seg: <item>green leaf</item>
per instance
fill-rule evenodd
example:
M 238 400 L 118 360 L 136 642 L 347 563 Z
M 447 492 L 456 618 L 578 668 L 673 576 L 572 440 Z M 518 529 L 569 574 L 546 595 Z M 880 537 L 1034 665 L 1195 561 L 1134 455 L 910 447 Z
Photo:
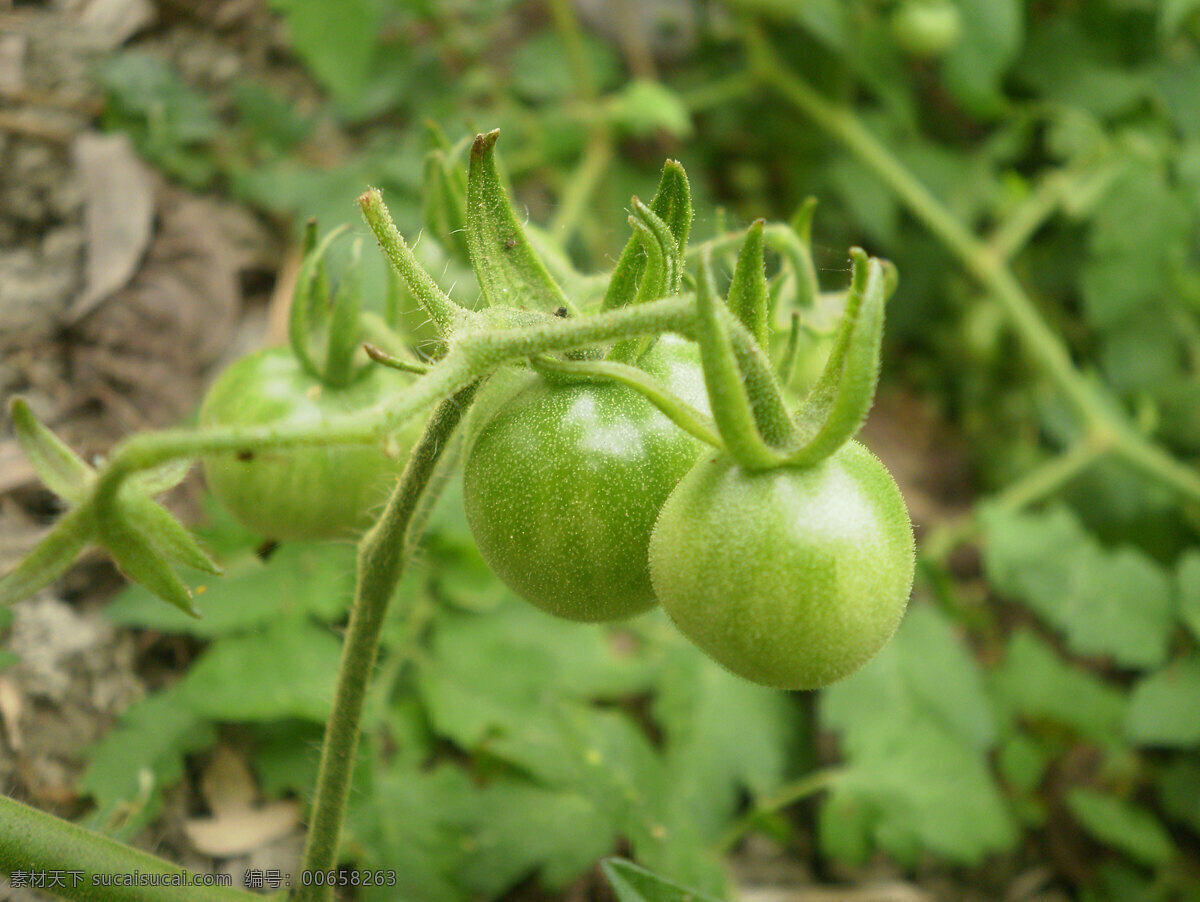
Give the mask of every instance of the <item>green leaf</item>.
M 1018 0 L 960 0 L 957 4 L 963 25 L 961 37 L 942 59 L 942 74 L 946 87 L 967 110 L 978 116 L 992 116 L 1001 111 L 1004 101 L 1001 91 L 1001 79 L 1020 51 L 1024 34 L 1024 5 Z
M 693 128 L 689 111 L 681 97 L 673 90 L 659 82 L 642 79 L 635 79 L 627 84 L 620 92 L 609 98 L 607 111 L 611 122 L 618 131 L 635 138 L 649 138 L 661 131 L 674 138 L 686 138 L 692 134 Z
M 40 479 L 54 494 L 71 503 L 79 503 L 85 496 L 94 476 L 94 472 L 90 466 L 37 419 L 25 401 L 20 398 L 12 398 L 10 409 L 16 438 Z
M 1194 654 L 1140 680 L 1135 686 L 1131 696 L 1127 729 L 1130 738 L 1144 745 L 1186 747 L 1200 745 L 1200 655 Z
M 484 294 L 490 304 L 553 311 L 560 307 L 573 308 L 533 250 L 502 186 L 496 169 L 495 146 L 500 132 L 493 131 L 485 135 L 478 135 L 472 145 L 467 191 L 467 240 L 472 262 Z
M 444 765 L 428 773 L 405 769 L 387 769 L 373 774 L 367 792 L 352 794 L 347 815 L 347 848 L 354 849 L 359 866 L 372 870 L 382 868 L 397 873 L 397 886 L 364 888 L 363 897 L 368 902 L 394 902 L 398 899 L 412 899 L 424 902 L 467 902 L 469 895 L 456 879 L 456 869 L 468 850 L 463 850 L 460 832 L 450 820 L 455 812 L 470 812 L 476 792 L 471 779 L 462 769 Z
M 1065 632 L 1068 646 L 1076 653 L 1087 655 L 1111 655 L 1122 667 L 1149 668 L 1165 662 L 1175 614 L 1170 581 L 1159 566 L 1140 551 L 1128 547 L 1108 552 L 1095 541 L 1064 506 L 1053 506 L 1039 513 L 1013 513 L 994 508 L 984 513 L 987 536 L 983 560 L 989 581 L 998 593 L 1020 600 L 1052 625 Z
M 529 875 L 537 873 L 543 886 L 552 891 L 561 890 L 589 869 L 596 860 L 613 850 L 612 825 L 592 800 L 581 794 L 546 789 L 521 780 L 510 779 L 490 783 L 471 803 L 471 811 L 462 813 L 465 826 L 460 844 L 467 853 L 457 869 L 457 877 L 469 889 L 483 897 L 494 898 Z
M 509 83 L 513 90 L 532 101 L 543 102 L 567 98 L 578 90 L 563 40 L 555 29 L 547 29 L 531 36 L 514 51 L 509 60 Z M 621 80 L 621 65 L 612 47 L 589 34 L 582 35 L 583 58 L 594 88 L 605 89 Z
M 875 845 L 902 863 L 914 865 L 925 850 L 950 862 L 979 865 L 989 854 L 1011 850 L 1018 837 L 1005 802 L 995 784 L 985 758 L 933 721 L 917 725 L 908 737 L 853 760 L 842 777 L 832 787 L 819 812 L 820 847 L 830 856 L 853 862 L 862 862 Z
M 130 586 L 107 606 L 106 615 L 112 622 L 122 625 L 208 638 L 231 634 L 265 626 L 284 617 L 306 614 L 331 622 L 346 611 L 353 596 L 355 551 L 353 546 L 330 543 L 289 543 L 278 548 L 266 563 L 251 553 L 229 563 L 227 574 L 220 579 L 191 583 L 194 596 L 203 597 L 204 618 L 198 619 L 162 605 L 146 588 Z
M 327 719 L 341 652 L 340 643 L 330 630 L 300 617 L 278 620 L 259 633 L 221 639 L 204 651 L 176 688 L 193 711 L 211 720 L 234 721 L 271 720 L 293 718 L 322 723 Z
M 1200 0 L 1163 0 L 1158 11 L 1158 24 L 1160 35 L 1166 39 L 1173 38 L 1184 25 L 1187 20 L 1195 15 L 1200 8 Z
M 1102 743 L 1111 743 L 1122 735 L 1129 705 L 1123 693 L 1084 670 L 1064 662 L 1048 644 L 1028 629 L 1019 629 L 1010 637 L 1003 662 L 990 674 L 993 697 L 1006 714 L 1035 723 L 1045 721 L 1070 727 L 1081 735 Z
M 1084 829 L 1096 839 L 1125 853 L 1139 862 L 1151 867 L 1160 867 L 1167 864 L 1176 854 L 1174 843 L 1159 821 L 1147 810 L 1130 802 L 1084 787 L 1077 787 L 1067 793 L 1066 802 L 1071 813 Z
M 156 816 L 161 806 L 162 792 L 183 776 L 185 755 L 213 745 L 217 735 L 212 726 L 187 705 L 178 688 L 172 688 L 134 703 L 121 715 L 120 724 L 90 751 L 88 766 L 80 780 L 79 791 L 94 798 L 97 808 L 89 817 L 90 824 L 104 832 L 123 838 L 131 837 Z
M 1196 639 L 1200 642 L 1200 552 L 1190 551 L 1180 558 L 1176 572 L 1176 577 L 1180 617 Z
M 368 84 L 377 52 L 383 9 L 376 0 L 347 0 L 334 4 L 297 0 L 271 0 L 271 6 L 283 13 L 293 48 L 337 101 L 353 108 Z
M 717 902 L 714 898 L 659 876 L 629 861 L 614 858 L 602 861 L 601 868 L 619 902 Z
M 1200 835 L 1200 760 L 1177 757 L 1167 763 L 1158 777 L 1157 795 L 1161 806 L 1165 813 L 1175 820 L 1188 826 L 1195 833 Z
M 7 605 L 30 596 L 51 583 L 64 573 L 80 552 L 96 535 L 95 519 L 91 507 L 86 505 L 66 513 L 23 561 L 0 579 L 0 605 Z
M 797 434 L 789 449 L 788 460 L 791 465 L 805 466 L 814 464 L 831 454 L 857 433 L 873 403 L 879 374 L 887 277 L 882 261 L 869 257 L 860 248 L 851 251 L 854 262 L 853 278 L 841 324 L 822 375 L 796 415 Z
M 672 824 L 689 824 L 706 845 L 715 843 L 738 809 L 744 791 L 759 800 L 778 790 L 794 766 L 803 730 L 795 706 L 786 694 L 747 682 L 729 673 L 682 641 L 667 652 L 653 712 L 664 733 L 664 760 L 669 777 L 668 821 Z
M 820 698 L 819 716 L 823 727 L 839 732 L 846 768 L 822 804 L 819 841 L 827 853 L 844 860 L 863 861 L 876 846 L 903 862 L 913 862 L 923 849 L 955 862 L 976 863 L 988 854 L 1009 849 L 1017 837 L 1010 815 L 989 771 L 986 754 L 995 741 L 995 724 L 979 671 L 943 616 L 930 607 L 912 608 L 894 638 L 872 662 L 851 677 L 828 688 Z

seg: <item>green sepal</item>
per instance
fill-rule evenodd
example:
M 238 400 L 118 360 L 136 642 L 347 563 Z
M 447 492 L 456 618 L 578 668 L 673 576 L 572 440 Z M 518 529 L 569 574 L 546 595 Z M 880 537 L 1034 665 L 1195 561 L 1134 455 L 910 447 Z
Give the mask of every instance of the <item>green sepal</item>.
M 781 385 L 787 386 L 790 382 L 794 372 L 799 350 L 799 341 L 801 329 L 801 319 L 799 311 L 792 311 L 788 336 L 785 348 L 777 369 Z
M 485 135 L 477 135 L 472 146 L 467 187 L 467 243 L 472 263 L 485 298 L 489 304 L 554 311 L 561 307 L 574 308 L 533 250 L 501 184 L 496 167 L 495 146 L 500 131 L 495 130 Z
M 670 225 L 638 198 L 634 197 L 632 201 L 634 216 L 649 228 L 661 249 L 663 272 L 659 278 L 663 287 L 656 289 L 650 287 L 650 268 L 651 260 L 647 259 L 646 273 L 639 286 L 634 302 L 639 303 L 679 293 L 682 285 L 683 264 L 682 253 Z
M 348 385 L 357 373 L 354 364 L 354 357 L 360 346 L 362 295 L 360 268 L 361 260 L 361 241 L 356 239 L 352 248 L 350 261 L 342 276 L 333 304 L 328 325 L 323 379 L 330 386 L 339 387 Z
M 706 247 L 701 256 L 697 277 L 698 341 L 707 390 L 714 420 L 724 445 L 737 462 L 748 469 L 765 469 L 780 465 L 782 458 L 765 443 L 759 431 L 756 420 L 728 334 L 720 316 L 719 302 L 712 274 L 711 251 Z
M 10 408 L 17 440 L 40 479 L 54 494 L 72 504 L 78 504 L 86 495 L 95 476 L 92 468 L 36 418 L 27 403 L 22 398 L 15 398 L 11 401 Z
M 145 495 L 132 491 L 122 491 L 119 502 L 123 517 L 136 529 L 144 535 L 152 536 L 154 545 L 171 564 L 189 567 L 216 575 L 223 572 L 202 548 L 190 532 L 164 507 Z
M 679 260 L 682 280 L 682 264 L 685 254 L 693 216 L 689 183 L 682 167 L 677 161 L 666 161 L 658 187 L 648 208 L 665 223 L 674 237 Z M 645 266 L 641 242 L 635 233 L 628 241 L 613 271 L 602 305 L 602 310 L 614 309 L 634 302 Z M 681 282 L 672 287 L 670 293 L 679 293 Z
M 335 240 L 350 227 L 345 224 L 330 231 L 320 242 L 315 242 L 316 223 L 311 220 L 307 223 L 302 247 L 306 248 L 297 277 L 289 313 L 288 336 L 293 353 L 307 372 L 316 378 L 325 381 L 324 370 L 313 357 L 310 348 L 311 338 L 327 329 L 330 315 L 330 292 L 324 257 Z
M 752 224 L 739 254 L 729 290 L 728 303 L 730 309 L 747 328 L 761 348 L 767 349 L 770 336 L 768 318 L 769 301 L 765 273 L 763 230 L 766 222 L 760 218 Z
M 441 245 L 464 262 L 470 258 L 466 237 L 466 181 L 463 169 L 450 163 L 445 150 L 438 148 L 429 152 L 425 157 L 423 175 L 423 221 Z
M 379 364 L 404 372 L 416 374 L 426 374 L 430 366 L 400 357 L 368 342 L 364 347 L 369 358 Z
M 418 262 L 396 227 L 378 189 L 369 189 L 358 198 L 358 203 L 369 226 L 375 235 L 392 268 L 403 280 L 411 295 L 433 322 L 440 335 L 448 337 L 461 328 L 477 321 L 474 313 L 452 301 Z
M 167 562 L 164 552 L 157 548 L 144 532 L 132 524 L 128 517 L 126 499 L 122 498 L 110 509 L 97 511 L 98 538 L 123 573 L 130 581 L 140 584 L 149 591 L 188 614 L 199 618 L 200 613 L 195 607 L 189 590 Z
M 190 471 L 193 461 L 187 458 L 170 461 L 147 470 L 135 473 L 128 478 L 126 484 L 143 495 L 156 496 L 173 488 L 180 484 Z
M 846 309 L 825 369 L 796 417 L 797 437 L 789 448 L 787 459 L 790 465 L 814 465 L 839 448 L 857 432 L 872 405 L 879 374 L 884 313 L 889 277 L 882 261 L 870 258 L 860 248 L 851 249 L 853 264 L 852 282 L 847 298 Z
M 655 378 L 638 367 L 609 360 L 562 360 L 548 356 L 532 358 L 532 368 L 544 376 L 548 374 L 566 384 L 573 382 L 611 382 L 623 385 L 637 391 L 680 428 L 697 438 L 717 448 L 724 447 L 713 420 L 674 394 Z
M 65 572 L 85 546 L 96 536 L 96 526 L 92 506 L 85 504 L 66 513 L 23 561 L 0 580 L 0 604 L 9 604 L 28 597 L 52 583 Z

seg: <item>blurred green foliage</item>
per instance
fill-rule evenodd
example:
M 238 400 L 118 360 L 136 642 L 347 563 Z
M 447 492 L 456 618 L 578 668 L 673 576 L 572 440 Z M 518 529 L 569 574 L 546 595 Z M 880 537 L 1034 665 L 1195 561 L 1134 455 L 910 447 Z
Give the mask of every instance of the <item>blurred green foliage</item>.
M 827 765 L 815 826 L 820 856 L 859 863 L 880 852 L 901 864 L 983 865 L 992 855 L 1042 849 L 1050 832 L 1087 851 L 1084 868 L 1063 874 L 1081 899 L 1198 899 L 1200 820 L 1200 509 L 1116 461 L 1099 461 L 1056 487 L 1048 505 L 1005 504 L 1004 487 L 1026 479 L 1082 435 L 1052 381 L 1001 310 L 872 165 L 752 76 L 743 23 L 763 22 L 784 64 L 863 126 L 1015 275 L 1099 398 L 1195 471 L 1200 449 L 1200 4 L 1192 0 L 953 0 L 937 35 L 902 32 L 932 21 L 917 0 L 743 0 L 666 4 L 684 38 L 659 54 L 654 21 L 614 38 L 575 19 L 571 3 L 272 0 L 297 57 L 323 99 L 303 107 L 264 80 L 247 80 L 228 96 L 204 94 L 143 48 L 117 55 L 97 73 L 110 101 L 104 118 L 173 178 L 223 192 L 296 224 L 312 214 L 328 225 L 354 218 L 353 200 L 368 183 L 382 187 L 403 231 L 416 236 L 435 276 L 467 302 L 477 293 L 451 223 L 421 205 L 423 185 L 453 193 L 460 150 L 425 125 L 434 121 L 454 139 L 501 126 L 508 175 L 534 220 L 583 272 L 607 268 L 624 242 L 629 196 L 650 191 L 664 156 L 681 158 L 693 180 L 700 240 L 764 214 L 787 219 L 810 194 L 821 199 L 815 239 L 825 289 L 845 287 L 845 248 L 856 243 L 897 262 L 902 284 L 889 309 L 886 377 L 965 438 L 980 494 L 1001 493 L 978 516 L 982 571 L 927 554 L 913 608 L 894 641 L 865 671 L 819 694 L 815 727 L 837 738 L 837 760 L 816 762 L 802 702 L 733 680 L 691 650 L 657 614 L 616 628 L 557 623 L 509 598 L 476 556 L 451 493 L 439 510 L 422 563 L 402 585 L 372 701 L 347 854 L 356 864 L 397 868 L 409 898 L 495 898 L 534 872 L 549 889 L 564 887 L 625 841 L 635 860 L 668 878 L 718 895 L 728 890 L 717 853 L 750 827 L 796 847 L 802 819 L 778 817 L 771 803 Z M 97 800 L 96 822 L 127 833 L 148 821 L 188 755 L 213 743 L 218 723 L 246 723 L 261 784 L 271 794 L 306 792 L 337 657 L 336 625 L 351 593 L 349 547 L 283 547 L 264 565 L 221 523 L 210 536 L 232 571 L 200 598 L 207 619 L 194 622 L 130 589 L 110 610 L 119 624 L 189 634 L 209 644 L 178 685 L 135 706 L 94 754 L 83 788 Z M 606 865 L 620 899 L 674 898 L 631 865 Z M 134 781 L 131 760 L 155 777 Z

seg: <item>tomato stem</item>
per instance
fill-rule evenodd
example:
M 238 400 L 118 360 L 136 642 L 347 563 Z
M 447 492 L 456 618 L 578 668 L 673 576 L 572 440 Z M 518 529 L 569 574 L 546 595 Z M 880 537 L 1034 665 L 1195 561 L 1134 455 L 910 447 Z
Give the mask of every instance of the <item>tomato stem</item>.
M 414 515 L 428 491 L 438 463 L 474 395 L 478 382 L 473 382 L 437 405 L 379 521 L 367 532 L 359 544 L 358 579 L 322 751 L 307 842 L 302 867 L 309 872 L 326 871 L 336 867 L 342 827 L 359 738 L 364 701 L 377 653 L 382 628 L 393 591 L 409 560 L 415 537 L 409 535 Z M 299 887 L 293 897 L 300 902 L 322 902 L 333 899 L 333 886 L 328 885 Z

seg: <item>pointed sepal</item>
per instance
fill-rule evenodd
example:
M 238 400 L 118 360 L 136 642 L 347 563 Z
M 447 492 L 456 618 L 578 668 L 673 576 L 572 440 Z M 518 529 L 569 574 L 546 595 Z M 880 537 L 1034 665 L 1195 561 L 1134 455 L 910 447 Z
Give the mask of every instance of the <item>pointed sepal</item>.
M 711 251 L 706 247 L 701 256 L 697 277 L 698 340 L 707 390 L 714 420 L 724 445 L 739 464 L 748 469 L 765 469 L 780 465 L 782 457 L 766 444 L 761 436 L 728 333 L 720 316 L 720 305 L 712 273 Z
M 474 313 L 453 302 L 419 263 L 394 223 L 378 189 L 370 189 L 359 196 L 358 203 L 369 226 L 375 235 L 391 266 L 403 280 L 412 296 L 430 318 L 441 336 L 446 337 L 475 321 Z
M 163 552 L 159 550 L 142 530 L 134 526 L 119 500 L 114 509 L 97 512 L 98 538 L 119 568 L 130 581 L 137 583 L 164 600 L 192 616 L 201 616 L 193 603 L 191 593 L 167 561 Z
M 26 402 L 20 398 L 13 398 L 10 409 L 17 440 L 40 479 L 54 494 L 72 504 L 77 504 L 85 497 L 94 478 L 93 469 L 37 419 Z
M 552 311 L 562 307 L 573 307 L 533 249 L 500 181 L 496 166 L 495 147 L 500 131 L 496 130 L 489 133 L 477 135 L 472 146 L 467 187 L 467 243 L 472 263 L 484 295 L 490 304 Z
M 0 604 L 6 605 L 28 597 L 52 583 L 66 571 L 86 545 L 95 538 L 96 528 L 92 508 L 87 504 L 70 511 L 60 518 L 53 528 L 18 566 L 0 579 Z
M 325 380 L 323 363 L 315 359 L 312 353 L 311 346 L 313 336 L 327 332 L 331 308 L 326 256 L 333 242 L 350 228 L 345 225 L 333 229 L 320 241 L 316 240 L 316 222 L 310 219 L 306 226 L 302 246 L 304 252 L 294 288 L 288 322 L 288 336 L 293 353 L 306 371 L 317 379 Z
M 182 482 L 189 472 L 193 462 L 189 457 L 165 463 L 150 469 L 136 473 L 129 477 L 126 484 L 143 495 L 156 496 L 174 488 Z
M 658 187 L 648 208 L 667 225 L 673 237 L 679 259 L 684 259 L 693 216 L 690 187 L 682 166 L 676 161 L 668 161 L 664 166 Z M 640 240 L 636 234 L 628 241 L 611 276 L 602 306 L 604 310 L 613 309 L 634 302 L 645 267 L 645 261 Z M 681 264 L 678 283 L 671 285 L 668 293 L 675 294 L 682 289 L 682 268 Z
M 752 224 L 738 257 L 729 291 L 728 306 L 748 330 L 762 349 L 767 350 L 770 336 L 768 318 L 769 301 L 765 272 L 763 231 L 766 222 L 760 218 Z
M 342 275 L 329 317 L 323 373 L 323 379 L 329 386 L 340 387 L 348 385 L 361 370 L 355 368 L 355 356 L 360 347 L 362 328 L 360 321 L 362 311 L 361 258 L 361 241 L 356 239 L 353 244 L 349 263 Z
M 223 571 L 208 555 L 189 531 L 165 508 L 147 496 L 133 492 L 121 492 L 122 514 L 131 526 L 143 535 L 151 536 L 153 544 L 171 564 L 188 567 L 219 576 Z
M 439 147 L 429 152 L 425 158 L 423 176 L 423 221 L 442 246 L 463 261 L 469 260 L 469 251 L 466 238 L 466 181 L 463 169 L 459 166 L 451 164 L 446 151 Z
M 851 250 L 853 262 L 852 282 L 847 298 L 846 309 L 825 369 L 796 417 L 797 437 L 790 447 L 787 457 L 789 463 L 802 466 L 815 464 L 839 448 L 858 431 L 872 404 L 878 379 L 885 304 L 889 282 L 894 285 L 883 262 L 867 256 L 860 248 Z

